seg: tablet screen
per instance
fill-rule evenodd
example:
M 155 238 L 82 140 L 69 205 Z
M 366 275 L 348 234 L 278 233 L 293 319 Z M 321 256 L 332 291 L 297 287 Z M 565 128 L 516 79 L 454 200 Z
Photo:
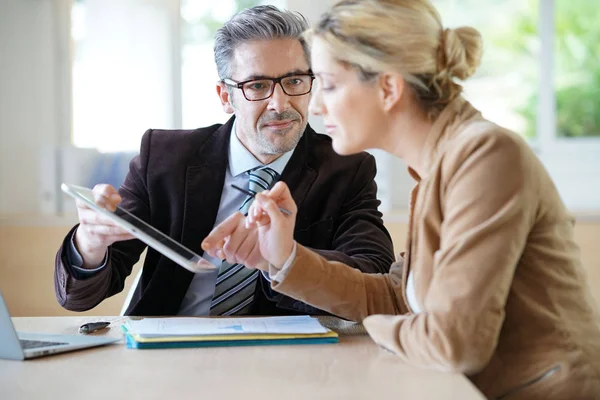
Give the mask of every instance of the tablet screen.
M 201 259 L 199 258 L 201 257 L 193 252 L 158 230 L 124 209 L 118 206 L 114 213 L 127 221 L 136 228 L 173 250 L 177 252 L 187 259 L 192 261 Z

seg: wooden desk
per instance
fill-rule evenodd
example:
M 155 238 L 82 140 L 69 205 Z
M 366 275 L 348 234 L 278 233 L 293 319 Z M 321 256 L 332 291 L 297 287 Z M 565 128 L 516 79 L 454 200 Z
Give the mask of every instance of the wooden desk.
M 463 375 L 441 373 L 412 368 L 401 363 L 398 358 L 375 345 L 368 336 L 341 336 L 339 344 L 315 345 L 143 350 L 126 349 L 123 343 L 24 361 L 0 360 L 0 398 L 5 399 L 26 399 L 39 398 L 88 400 L 93 399 L 182 399 L 191 398 L 280 400 L 285 399 L 456 399 L 485 399 Z M 120 317 L 26 317 L 12 319 L 19 331 L 76 334 L 79 326 L 87 321 L 110 320 L 114 326 L 104 335 L 121 336 L 119 325 L 124 319 Z

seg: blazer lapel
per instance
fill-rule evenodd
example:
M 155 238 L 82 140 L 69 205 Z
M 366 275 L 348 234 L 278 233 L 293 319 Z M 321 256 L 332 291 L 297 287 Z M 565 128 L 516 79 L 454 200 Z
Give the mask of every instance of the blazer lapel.
M 209 135 L 196 152 L 196 156 L 189 161 L 185 167 L 186 178 L 184 192 L 183 214 L 181 243 L 188 248 L 198 254 L 202 255 L 201 242 L 208 234 L 212 230 L 218 210 L 228 162 L 228 150 L 229 140 L 233 118 L 230 121 Z M 188 289 L 194 274 L 183 268 L 173 268 L 172 262 L 159 263 L 150 283 L 135 306 L 127 312 L 132 315 L 176 315 Z
M 228 154 L 230 135 L 233 122 L 233 117 L 224 125 L 215 131 L 198 151 L 198 159 L 187 165 L 186 176 L 185 197 L 182 236 L 182 244 L 201 255 L 203 253 L 200 247 L 201 242 L 213 229 L 219 207 L 228 161 Z

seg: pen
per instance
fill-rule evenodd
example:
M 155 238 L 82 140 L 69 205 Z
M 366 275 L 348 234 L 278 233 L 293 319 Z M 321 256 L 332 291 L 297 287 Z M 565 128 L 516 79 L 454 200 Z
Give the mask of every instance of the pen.
M 255 197 L 255 194 L 247 190 L 241 188 L 233 184 L 232 183 L 231 187 L 253 198 Z M 281 207 L 279 207 L 279 210 L 283 213 L 287 215 L 292 215 L 292 213 L 286 209 Z
M 88 323 L 84 324 L 79 328 L 79 332 L 82 334 L 87 334 L 95 332 L 102 329 L 107 328 L 110 324 L 110 322 L 91 322 L 93 323 Z

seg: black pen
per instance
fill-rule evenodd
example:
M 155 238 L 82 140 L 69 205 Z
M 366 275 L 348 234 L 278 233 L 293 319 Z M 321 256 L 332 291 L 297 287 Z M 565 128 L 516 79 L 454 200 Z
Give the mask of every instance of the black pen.
M 239 187 L 234 184 L 232 184 L 231 187 L 253 198 L 255 197 L 255 194 L 247 190 L 243 189 Z M 286 209 L 281 207 L 279 207 L 279 210 L 283 213 L 289 216 L 290 215 L 292 215 L 292 213 Z
M 102 329 L 107 328 L 110 324 L 110 322 L 91 322 L 93 323 L 88 323 L 84 324 L 79 328 L 79 332 L 83 334 L 87 334 L 95 332 Z

